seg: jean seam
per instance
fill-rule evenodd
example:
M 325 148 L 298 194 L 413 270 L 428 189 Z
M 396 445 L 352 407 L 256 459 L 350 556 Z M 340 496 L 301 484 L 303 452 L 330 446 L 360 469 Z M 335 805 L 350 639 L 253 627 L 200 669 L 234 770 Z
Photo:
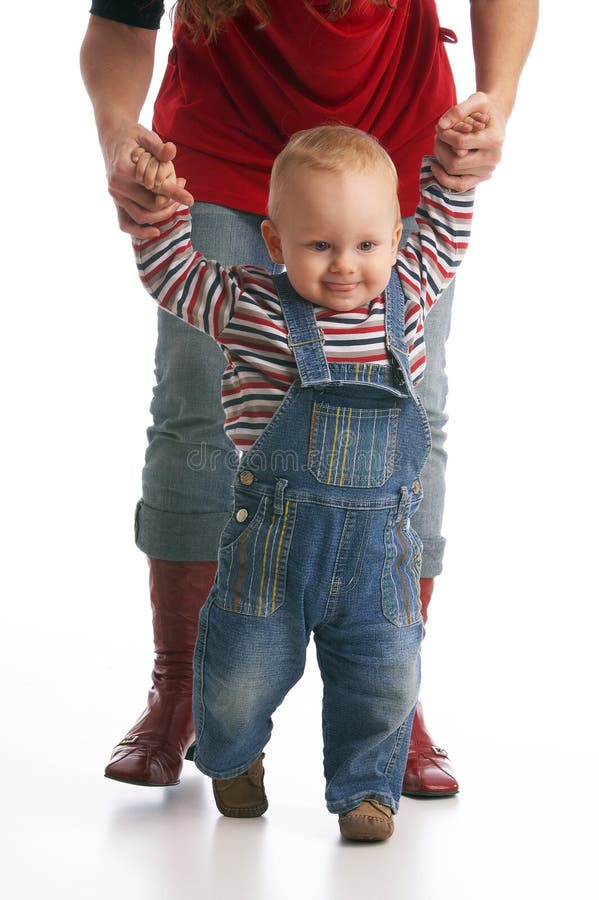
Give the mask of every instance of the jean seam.
M 396 737 L 393 748 L 391 752 L 387 763 L 384 770 L 387 777 L 390 777 L 395 767 L 399 747 L 404 735 L 406 725 L 405 720 L 396 731 Z
M 194 653 L 195 659 L 194 670 L 198 673 L 197 678 L 199 682 L 197 694 L 198 698 L 198 711 L 197 720 L 195 724 L 196 730 L 196 754 L 199 754 L 199 744 L 205 727 L 204 676 L 206 660 L 206 655 L 205 651 L 208 631 L 210 610 L 213 600 L 213 596 L 209 596 L 206 601 L 205 607 L 204 616 L 200 618 L 200 625 Z M 202 662 L 201 668 L 198 668 L 197 662 L 200 658 Z M 205 623 L 201 620 L 205 617 Z
M 327 709 L 327 689 L 326 684 L 322 675 L 323 670 L 320 651 L 317 644 L 316 650 L 318 666 L 321 673 L 321 677 L 323 681 L 322 719 L 323 745 L 323 755 L 325 762 L 325 771 L 326 769 L 326 761 L 327 755 L 326 750 L 328 742 L 329 729 L 327 717 L 326 713 Z
M 333 567 L 333 577 L 329 594 L 330 599 L 349 593 L 361 574 L 364 555 L 364 544 L 369 530 L 365 527 L 360 530 L 361 538 L 359 548 L 355 554 L 356 562 L 352 576 L 347 583 L 341 583 L 342 574 L 346 567 L 345 561 L 346 551 L 351 548 L 356 527 L 357 514 L 355 510 L 347 510 L 344 520 L 343 531 Z M 323 620 L 327 619 L 328 602 L 323 616 Z

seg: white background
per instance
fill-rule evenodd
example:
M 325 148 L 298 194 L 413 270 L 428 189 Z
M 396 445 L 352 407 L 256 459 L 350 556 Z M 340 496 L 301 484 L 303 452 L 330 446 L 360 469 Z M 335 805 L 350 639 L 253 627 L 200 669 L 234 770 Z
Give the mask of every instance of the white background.
M 136 280 L 128 238 L 119 232 L 105 185 L 91 112 L 78 72 L 78 51 L 87 20 L 87 5 L 71 1 L 50 12 L 47 4 L 9 4 L 2 14 L 2 196 L 4 203 L 1 351 L 3 559 L 2 570 L 2 746 L 3 894 L 12 899 L 97 898 L 171 900 L 191 896 L 211 898 L 350 900 L 367 895 L 413 900 L 596 897 L 597 727 L 597 455 L 595 443 L 597 403 L 596 162 L 596 37 L 599 20 L 593 4 L 544 3 L 538 35 L 523 80 L 500 171 L 479 191 L 473 245 L 460 274 L 449 354 L 451 382 L 446 568 L 436 587 L 424 652 L 423 699 L 434 737 L 450 750 L 463 790 L 453 801 L 402 801 L 394 837 L 384 845 L 349 847 L 339 843 L 336 820 L 326 812 L 322 796 L 319 679 L 311 656 L 306 676 L 279 713 L 266 761 L 271 808 L 262 821 L 221 820 L 213 806 L 209 783 L 188 762 L 179 788 L 145 789 L 109 782 L 101 776 L 110 750 L 143 706 L 152 661 L 146 562 L 133 543 L 133 508 L 138 497 L 152 380 L 155 310 Z M 460 44 L 449 49 L 462 98 L 472 91 L 467 2 L 442 1 L 442 24 L 460 32 Z M 165 19 L 153 96 L 170 42 Z

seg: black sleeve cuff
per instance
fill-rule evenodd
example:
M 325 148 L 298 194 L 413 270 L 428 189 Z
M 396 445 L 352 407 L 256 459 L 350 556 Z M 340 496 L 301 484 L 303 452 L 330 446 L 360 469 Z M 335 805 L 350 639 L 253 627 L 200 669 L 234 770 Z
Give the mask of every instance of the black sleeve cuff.
M 136 27 L 158 30 L 160 23 L 164 10 L 164 3 L 160 0 L 92 0 L 90 13 L 94 15 Z

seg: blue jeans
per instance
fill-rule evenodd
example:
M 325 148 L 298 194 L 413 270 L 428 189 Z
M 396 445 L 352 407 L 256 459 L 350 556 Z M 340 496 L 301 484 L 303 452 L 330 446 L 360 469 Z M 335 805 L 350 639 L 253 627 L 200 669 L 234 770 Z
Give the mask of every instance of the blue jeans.
M 313 567 L 316 546 L 326 546 L 345 525 L 346 511 L 321 508 L 315 516 L 312 510 L 299 512 L 295 520 L 294 548 L 307 548 L 303 568 L 295 566 L 287 578 L 284 604 L 271 616 L 240 615 L 222 607 L 223 601 L 213 590 L 201 612 L 195 663 L 195 711 L 198 733 L 195 762 L 202 772 L 215 779 L 233 778 L 248 769 L 271 738 L 273 713 L 303 673 L 310 634 L 313 630 L 323 687 L 322 718 L 327 809 L 336 814 L 353 809 L 366 796 L 377 800 L 397 812 L 411 733 L 413 709 L 419 691 L 422 621 L 400 628 L 385 619 L 379 602 L 377 617 L 373 615 L 372 569 L 365 566 L 335 592 L 328 589 L 333 571 L 331 560 L 318 559 L 318 568 Z M 304 590 L 307 583 L 315 579 L 325 583 L 322 592 Z
M 151 408 L 153 423 L 148 430 L 148 445 L 142 477 L 142 498 L 136 510 L 136 544 L 148 555 L 161 559 L 184 561 L 216 559 L 219 538 L 233 503 L 232 484 L 237 455 L 223 428 L 224 417 L 220 397 L 220 381 L 225 362 L 222 352 L 211 339 L 162 310 L 158 310 L 158 335 L 155 360 L 156 383 Z M 429 418 L 432 436 L 432 450 L 423 474 L 424 498 L 412 522 L 424 544 L 422 575 L 430 578 L 441 572 L 444 543 L 441 532 L 445 490 L 444 411 L 447 388 L 444 347 L 451 318 L 452 285 L 427 318 L 426 333 L 428 364 L 419 392 Z M 227 264 L 252 263 L 275 272 L 260 234 L 261 216 L 205 203 L 196 203 L 192 210 L 192 240 L 205 255 Z M 414 220 L 404 219 L 404 237 L 414 226 Z

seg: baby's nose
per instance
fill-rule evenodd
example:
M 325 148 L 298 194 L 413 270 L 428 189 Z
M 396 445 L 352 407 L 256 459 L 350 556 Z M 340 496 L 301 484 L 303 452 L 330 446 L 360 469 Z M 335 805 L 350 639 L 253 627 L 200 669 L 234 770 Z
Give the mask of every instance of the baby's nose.
M 344 251 L 342 252 L 338 252 L 334 257 L 332 265 L 335 270 L 341 272 L 350 272 L 354 270 L 355 262 L 353 254 L 349 251 Z

